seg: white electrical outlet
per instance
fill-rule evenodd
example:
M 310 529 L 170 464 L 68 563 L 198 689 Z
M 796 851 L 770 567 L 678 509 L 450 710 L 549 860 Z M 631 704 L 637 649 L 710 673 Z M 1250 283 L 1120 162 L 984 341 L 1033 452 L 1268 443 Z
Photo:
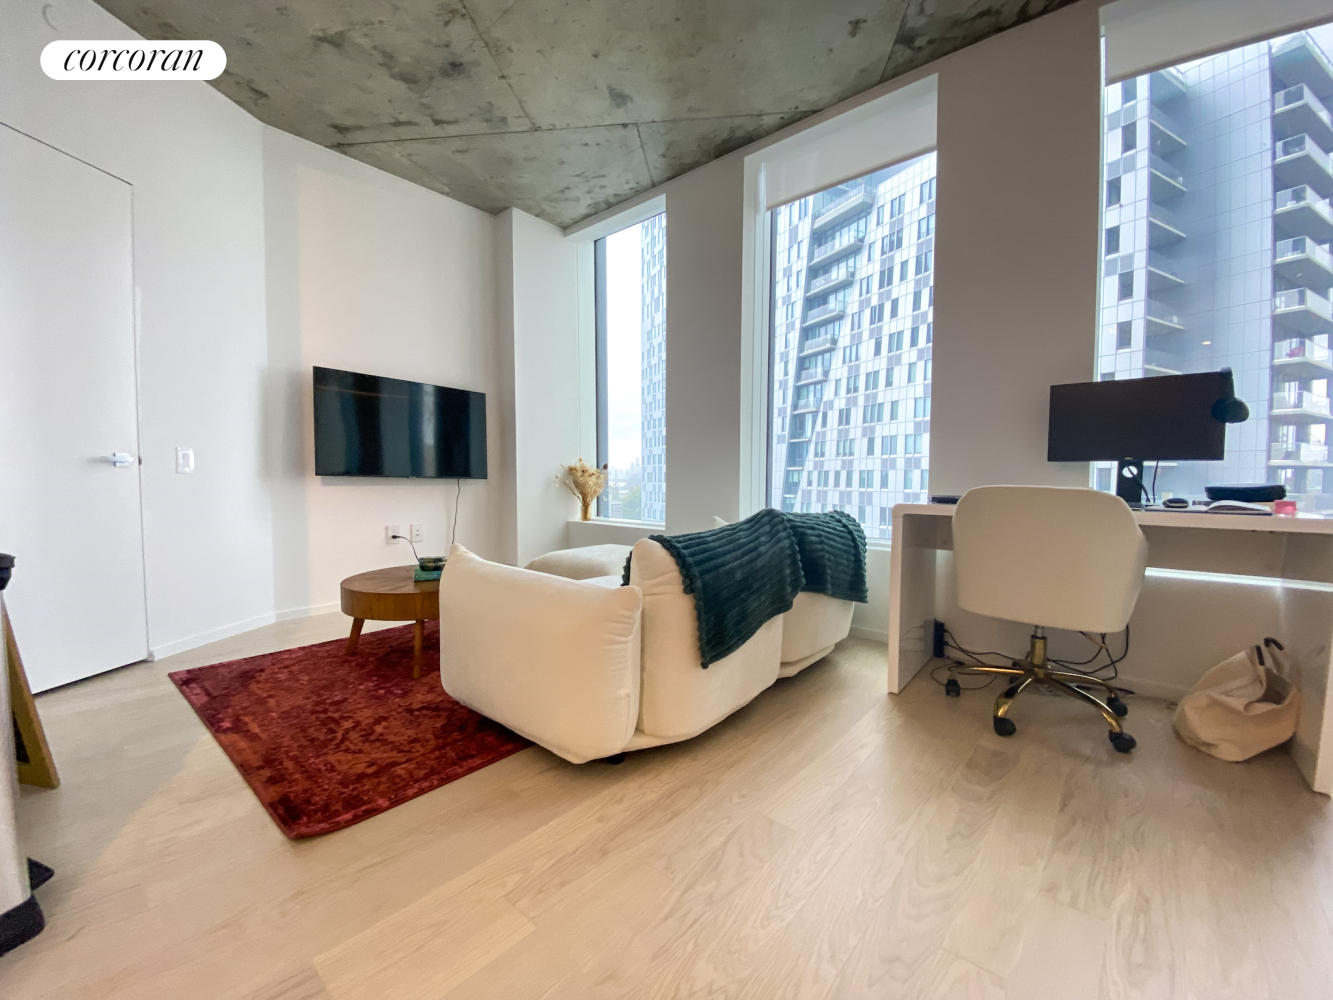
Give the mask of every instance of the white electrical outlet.
M 423 525 L 420 523 L 410 523 L 409 537 L 412 543 L 419 543 L 423 542 Z
M 398 544 L 398 540 L 392 536 L 401 535 L 401 526 L 396 524 L 385 525 L 385 540 L 386 544 Z
M 193 474 L 195 467 L 195 459 L 192 447 L 176 447 L 176 472 L 179 474 Z

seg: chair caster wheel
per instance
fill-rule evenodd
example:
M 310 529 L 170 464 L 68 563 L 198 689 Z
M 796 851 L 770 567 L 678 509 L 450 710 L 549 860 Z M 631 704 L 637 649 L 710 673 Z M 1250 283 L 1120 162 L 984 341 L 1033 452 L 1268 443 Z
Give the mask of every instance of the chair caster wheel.
M 1111 696 L 1106 703 L 1113 713 L 1119 717 L 1125 717 L 1128 713 L 1128 706 L 1117 696 Z
M 993 724 L 994 730 L 998 736 L 1006 737 L 1014 735 L 1016 731 L 1016 724 L 1011 720 L 1004 717 L 993 717 Z
M 1131 752 L 1136 746 L 1136 741 L 1129 733 L 1123 733 L 1109 732 L 1108 737 L 1115 750 L 1120 753 L 1127 754 Z
M 945 682 L 944 689 L 947 696 L 954 697 L 960 697 L 962 689 L 958 681 L 954 678 L 950 678 Z

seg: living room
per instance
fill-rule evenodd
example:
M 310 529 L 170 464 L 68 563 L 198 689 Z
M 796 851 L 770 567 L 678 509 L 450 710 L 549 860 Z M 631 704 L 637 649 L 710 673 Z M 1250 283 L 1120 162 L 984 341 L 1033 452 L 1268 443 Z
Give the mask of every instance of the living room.
M 1293 38 L 1323 58 L 1328 3 L 1161 0 L 931 4 L 372 4 L 348 8 L 24 0 L 0 10 L 0 128 L 8 186 L 2 288 L 10 315 L 1 430 L 18 462 L 0 509 L 0 550 L 16 556 L 4 597 L 37 728 L 60 782 L 0 797 L 1 898 L 26 921 L 0 968 L 4 996 L 289 998 L 547 996 L 1322 996 L 1333 964 L 1329 731 L 1322 726 L 1331 617 L 1317 459 L 1329 391 L 1310 362 L 1241 346 L 1188 361 L 1174 376 L 1231 368 L 1250 421 L 1225 428 L 1228 457 L 1261 453 L 1258 470 L 1218 480 L 1285 484 L 1300 513 L 1205 535 L 1159 521 L 1196 515 L 1135 510 L 1149 551 L 1123 620 L 1111 628 L 969 610 L 951 587 L 950 541 L 926 503 L 997 485 L 1114 489 L 1115 460 L 1047 461 L 1051 387 L 1156 376 L 1165 325 L 1151 303 L 1184 299 L 1152 198 L 1144 198 L 1137 295 L 1108 269 L 1108 183 L 1127 156 L 1128 89 L 1239 51 L 1271 68 Z M 315 369 L 484 395 L 482 474 L 320 474 Z M 709 663 L 707 578 L 686 573 L 691 535 L 771 529 L 791 550 L 753 583 L 813 573 L 799 517 L 837 512 L 854 524 L 847 585 L 800 583 Z M 1214 759 L 1178 737 L 1177 707 L 1208 670 L 1274 635 L 1289 647 L 1302 712 L 1282 739 L 1243 764 Z M 661 218 L 662 371 L 617 389 L 606 295 L 613 238 Z M 39 57 L 53 41 L 212 39 L 228 65 L 214 80 L 51 79 Z M 1024 693 L 1008 737 L 972 664 L 1044 663 L 1031 626 L 1052 625 L 1050 663 L 1107 662 L 1129 715 Z M 347 614 L 359 575 L 397 568 L 411 590 L 416 556 L 450 557 L 438 574 L 438 619 Z M 782 283 L 815 268 L 813 230 L 862 197 L 861 274 L 847 265 L 802 300 Z M 1318 83 L 1264 91 L 1273 125 L 1257 148 L 1226 139 L 1264 163 L 1266 301 L 1298 266 L 1275 257 L 1274 196 L 1291 189 L 1272 164 L 1279 95 L 1305 85 L 1318 142 Z M 1142 100 L 1145 178 L 1198 169 L 1196 130 L 1177 152 L 1158 138 L 1173 115 L 1197 127 L 1176 105 Z M 791 460 L 799 389 L 820 383 L 829 438 L 861 449 Z M 624 517 L 626 469 L 646 483 L 647 421 L 658 419 L 661 517 Z M 100 300 L 115 351 L 28 333 Z M 848 324 L 817 372 L 780 339 L 826 317 Z M 913 243 L 890 287 L 867 285 L 898 215 L 899 185 Z M 634 344 L 647 337 L 648 253 L 627 258 Z M 88 427 L 124 430 L 63 451 L 62 397 L 88 404 Z M 1138 485 L 1178 497 L 1203 461 L 1160 461 Z M 414 751 L 409 720 L 439 709 L 443 767 Z M 899 334 L 898 380 L 879 387 L 878 322 Z M 315 814 L 289 804 L 298 787 L 361 795 Z M 1272 416 L 1295 364 L 1312 368 L 1290 422 Z M 1329 352 L 1322 325 L 1282 341 L 1266 311 L 1265 341 Z M 586 521 L 568 467 L 602 471 Z M 374 666 L 389 686 L 349 709 L 344 694 Z M 57 224 L 89 239 L 49 253 L 39 236 Z M 335 732 L 351 718 L 384 737 L 349 746 Z M 303 751 L 302 715 L 330 724 L 316 752 Z M 633 410 L 630 452 L 616 452 L 619 405 Z M 261 665 L 289 688 L 240 682 Z M 55 871 L 39 888 L 28 855 Z

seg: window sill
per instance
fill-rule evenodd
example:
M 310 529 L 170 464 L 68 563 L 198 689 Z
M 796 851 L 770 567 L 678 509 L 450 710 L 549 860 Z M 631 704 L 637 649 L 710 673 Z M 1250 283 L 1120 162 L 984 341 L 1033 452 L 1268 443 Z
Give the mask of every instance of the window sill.
M 585 521 L 580 518 L 573 518 L 569 519 L 569 524 L 595 524 L 633 528 L 665 530 L 665 522 L 650 522 L 638 520 L 618 519 L 603 517 L 593 517 Z

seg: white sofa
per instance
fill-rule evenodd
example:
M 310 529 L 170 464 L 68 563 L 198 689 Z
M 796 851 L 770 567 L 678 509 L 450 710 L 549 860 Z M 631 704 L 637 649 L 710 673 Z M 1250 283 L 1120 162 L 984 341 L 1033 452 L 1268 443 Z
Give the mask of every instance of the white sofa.
M 615 574 L 579 580 L 489 562 L 455 545 L 440 579 L 441 680 L 446 691 L 456 699 L 574 763 L 685 739 L 698 735 L 753 699 L 781 676 L 789 676 L 827 654 L 850 627 L 851 603 L 813 594 L 801 594 L 791 611 L 768 621 L 741 648 L 704 670 L 700 664 L 694 597 L 685 593 L 676 560 L 658 543 L 645 538 L 634 545 L 629 587 Z

